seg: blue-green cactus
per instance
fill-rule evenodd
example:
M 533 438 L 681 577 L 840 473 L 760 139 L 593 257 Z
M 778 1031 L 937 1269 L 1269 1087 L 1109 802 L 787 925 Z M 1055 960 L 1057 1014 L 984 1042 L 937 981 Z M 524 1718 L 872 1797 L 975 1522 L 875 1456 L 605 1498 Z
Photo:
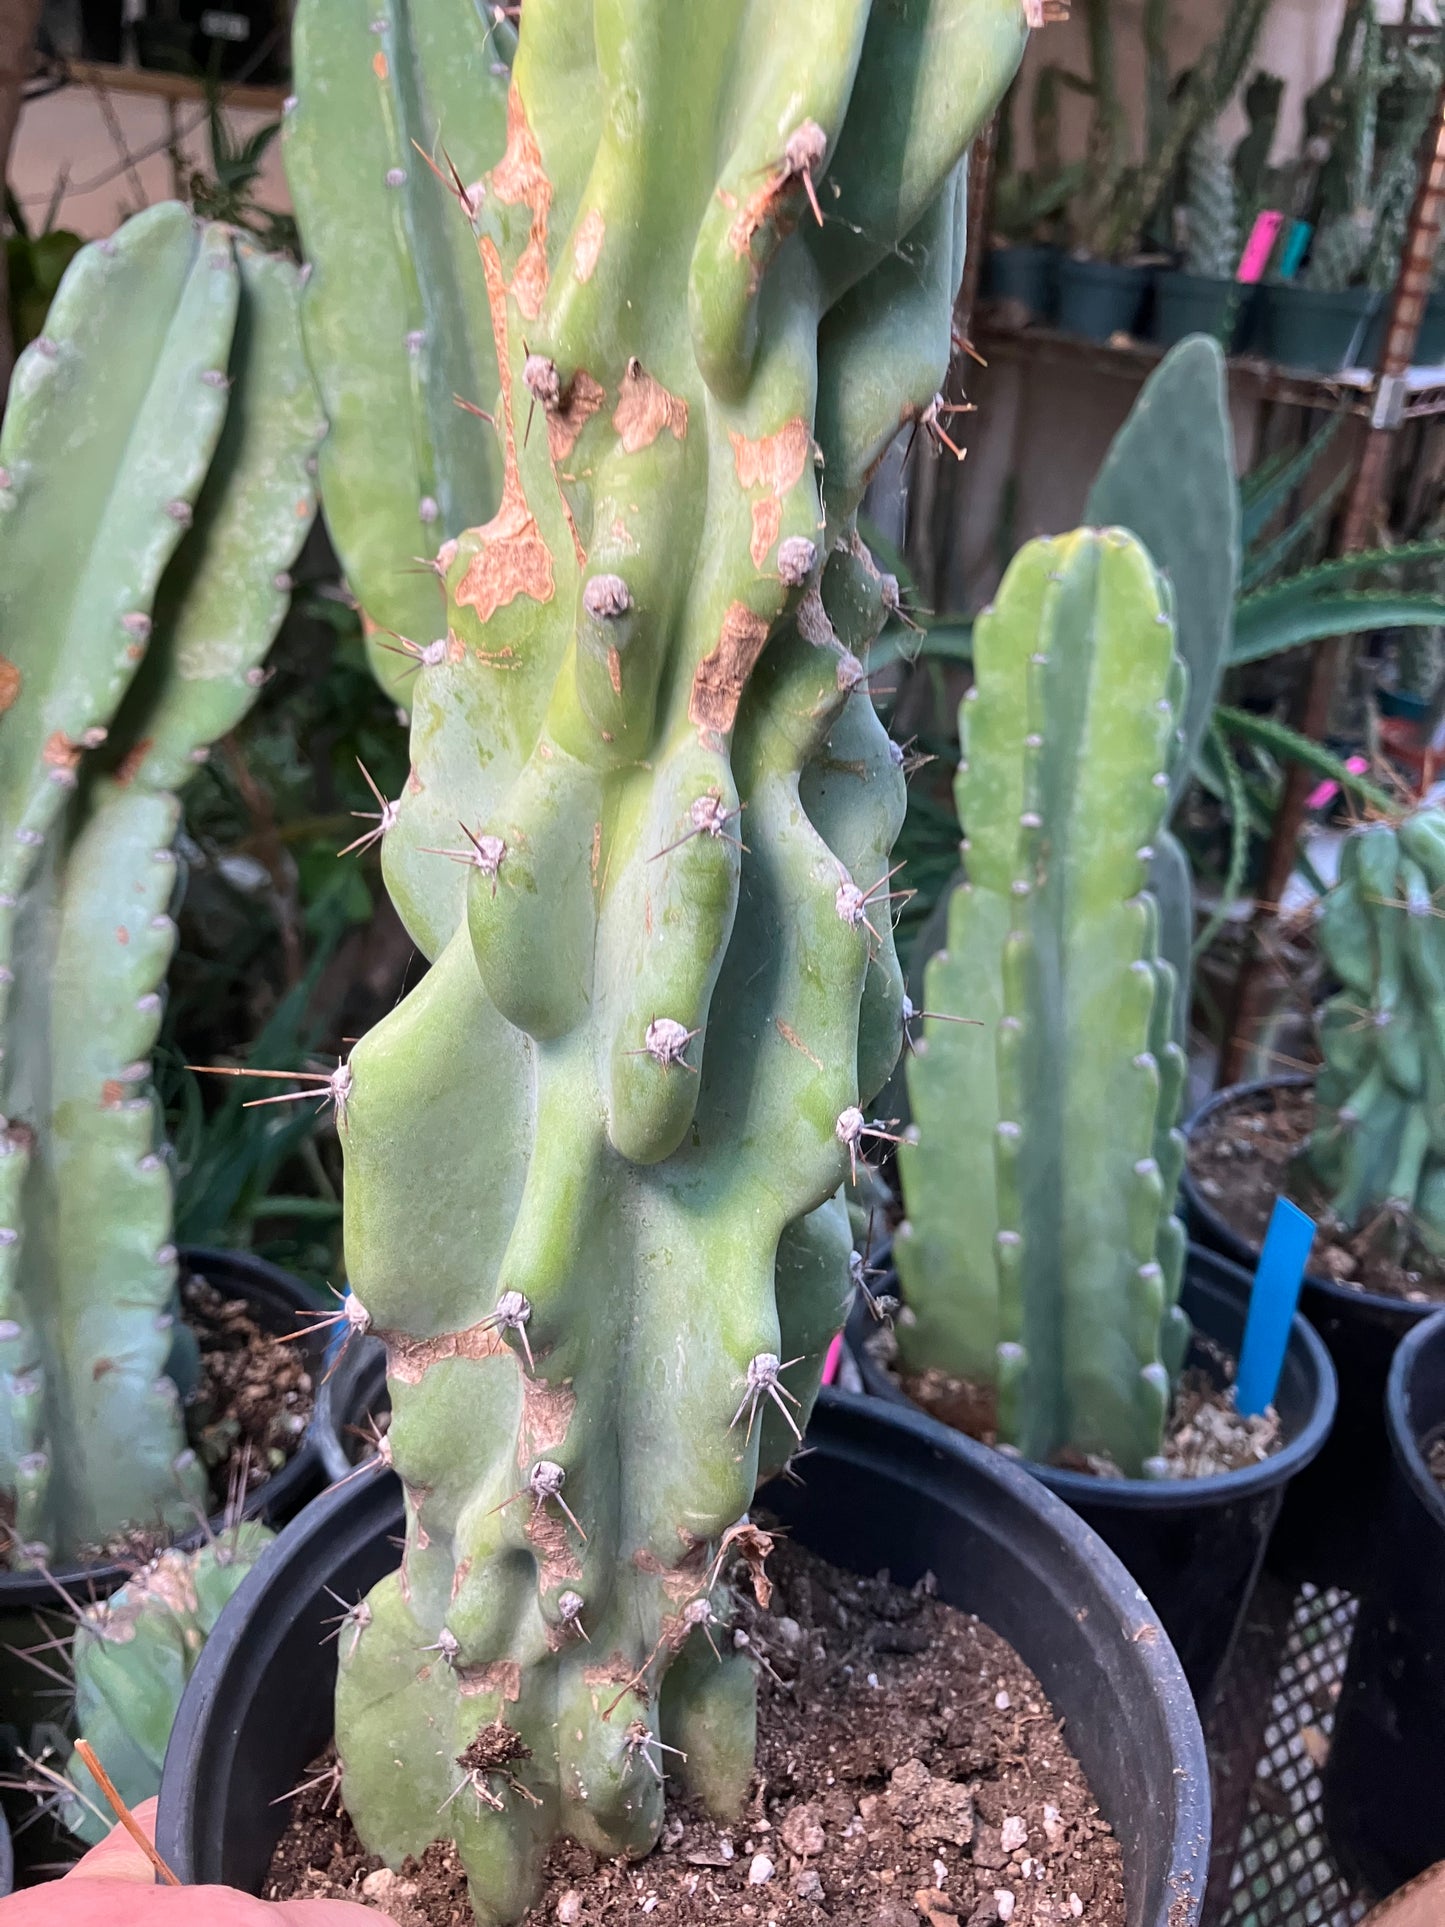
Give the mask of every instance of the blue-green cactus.
M 1338 885 L 1326 898 L 1319 925 L 1321 948 L 1343 988 L 1325 1005 L 1319 1030 L 1325 1062 L 1316 1082 L 1316 1122 L 1302 1174 L 1326 1195 L 1339 1223 L 1353 1231 L 1369 1231 L 1375 1244 L 1403 1255 L 1416 1240 L 1437 1258 L 1445 1258 L 1445 1122 L 1445 947 L 1441 935 L 1441 894 L 1445 889 L 1445 812 L 1425 805 L 1394 821 L 1374 821 L 1352 831 L 1343 845 Z
M 478 248 L 466 297 L 491 326 L 501 391 L 473 398 L 494 414 L 504 482 L 495 516 L 441 544 L 432 617 L 409 635 L 412 768 L 383 847 L 388 886 L 431 971 L 350 1059 L 345 1128 L 347 1257 L 356 1294 L 388 1345 L 394 1418 L 387 1445 L 409 1495 L 403 1567 L 361 1604 L 343 1651 L 336 1720 L 346 1803 L 365 1841 L 395 1865 L 442 1832 L 457 1839 L 481 1920 L 512 1920 L 529 1904 L 547 1842 L 561 1830 L 606 1853 L 645 1851 L 662 1821 L 656 1738 L 684 1749 L 687 1782 L 721 1811 L 741 1801 L 752 1765 L 753 1682 L 746 1658 L 710 1648 L 723 1548 L 748 1509 L 758 1469 L 791 1450 L 848 1293 L 848 1225 L 839 1185 L 872 1136 L 864 1108 L 899 1052 L 901 988 L 888 915 L 888 853 L 903 812 L 902 774 L 866 692 L 866 653 L 896 592 L 859 541 L 852 517 L 866 477 L 900 426 L 929 410 L 946 370 L 964 235 L 964 152 L 1016 65 L 1025 37 L 1024 0 L 839 0 L 782 9 L 617 0 L 595 10 L 527 0 L 510 91 L 506 150 L 478 183 L 456 182 L 451 218 Z M 313 85 L 372 87 L 377 43 L 352 30 L 311 69 L 327 7 L 307 0 L 288 150 L 316 290 L 348 255 L 345 132 L 312 137 Z M 354 577 L 404 566 L 389 536 L 367 545 L 365 494 L 390 485 L 370 464 L 352 483 L 355 527 L 337 532 Z M 495 47 L 474 25 L 445 42 L 462 91 L 484 89 Z M 319 313 L 307 341 L 323 361 L 337 351 Z
M 1144 886 L 1168 805 L 1170 751 L 1185 690 L 1167 591 L 1138 540 L 1116 529 L 1033 543 L 1019 554 L 975 633 L 976 683 L 963 704 L 957 796 L 967 875 L 950 900 L 947 944 L 925 973 L 929 1018 L 907 1072 L 914 1122 L 898 1154 L 907 1215 L 893 1247 L 909 1313 L 897 1334 L 905 1365 L 938 1367 L 995 1394 L 999 1436 L 1041 1462 L 1063 1450 L 1106 1455 L 1134 1475 L 1156 1460 L 1185 1330 L 1177 1305 L 1184 1234 L 1171 1212 L 1184 1148 L 1175 1124 L 1186 1065 L 1172 1034 L 1173 970 L 1158 957 L 1156 905 Z
M 167 1370 L 177 1298 L 170 1187 L 148 1080 L 174 932 L 176 793 L 213 742 L 244 715 L 262 678 L 261 663 L 287 603 L 287 571 L 313 519 L 311 460 L 322 427 L 300 344 L 296 270 L 168 204 L 138 216 L 113 239 L 82 250 L 64 277 L 43 335 L 18 362 L 0 443 L 0 1066 L 0 1485 L 23 1560 L 70 1559 L 130 1524 L 189 1525 L 206 1484 L 185 1440 L 179 1396 Z

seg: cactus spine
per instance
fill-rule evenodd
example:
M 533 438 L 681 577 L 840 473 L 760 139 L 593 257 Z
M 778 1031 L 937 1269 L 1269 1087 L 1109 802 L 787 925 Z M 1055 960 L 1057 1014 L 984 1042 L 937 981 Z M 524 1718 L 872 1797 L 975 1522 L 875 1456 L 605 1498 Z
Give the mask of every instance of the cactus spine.
M 64 278 L 43 336 L 18 362 L 0 444 L 0 844 L 0 1349 L 0 1483 L 26 1557 L 68 1559 L 130 1523 L 189 1525 L 206 1486 L 186 1442 L 178 1394 L 166 1368 L 174 1341 L 176 1254 L 170 1239 L 170 1188 L 147 1079 L 174 930 L 176 793 L 211 744 L 246 712 L 287 597 L 286 570 L 305 536 L 315 504 L 307 464 L 321 432 L 300 342 L 295 271 L 167 204 L 137 217 L 113 239 L 82 250 Z
M 931 1020 L 907 1074 L 915 1124 L 898 1155 L 907 1211 L 894 1248 L 912 1321 L 898 1330 L 905 1363 L 936 1366 L 995 1390 L 1000 1437 L 1040 1461 L 1065 1448 L 1107 1455 L 1133 1475 L 1156 1459 L 1185 1328 L 1176 1306 L 1184 1236 L 1171 1211 L 1184 1148 L 1174 1125 L 1186 1066 L 1171 1034 L 1174 973 L 1157 955 L 1155 902 L 1143 887 L 1168 803 L 1168 760 L 1184 683 L 1165 589 L 1140 543 L 1117 529 L 1030 544 L 1012 563 L 994 606 L 975 626 L 975 686 L 963 704 L 957 796 L 968 876 L 950 899 L 947 946 L 926 971 L 928 1009 L 983 1020 L 978 1027 Z
M 1445 947 L 1441 941 L 1439 895 L 1445 888 L 1445 815 L 1436 807 L 1421 807 L 1395 823 L 1376 821 L 1350 832 L 1342 851 L 1338 886 L 1326 899 L 1319 926 L 1322 949 L 1343 987 L 1325 1006 L 1319 1031 L 1325 1062 L 1316 1084 L 1316 1127 L 1304 1160 L 1308 1174 L 1326 1194 L 1339 1221 L 1356 1230 L 1372 1225 L 1403 1254 L 1414 1237 L 1438 1258 L 1445 1257 L 1445 1041 Z
M 275 1535 L 255 1521 L 240 1522 L 191 1551 L 164 1550 L 105 1602 L 88 1608 L 77 1624 L 72 1647 L 76 1732 L 90 1743 L 125 1802 L 133 1808 L 158 1792 L 166 1747 L 183 1691 L 219 1615 Z M 112 1812 L 83 1761 L 73 1758 L 67 1776 L 75 1793 L 61 1808 L 68 1829 L 89 1845 L 103 1839 L 113 1824 Z
M 868 471 L 906 418 L 927 413 L 944 372 L 963 246 L 964 151 L 1016 68 L 1025 37 L 1023 0 L 922 0 L 901 9 L 840 0 L 756 18 L 736 0 L 703 9 L 629 0 L 586 14 L 541 0 L 524 10 L 502 157 L 450 214 L 476 235 L 467 300 L 488 305 L 501 387 L 494 408 L 504 483 L 495 516 L 441 544 L 431 628 L 413 636 L 412 773 L 383 848 L 388 887 L 431 967 L 421 985 L 353 1052 L 346 1124 L 348 1260 L 355 1291 L 389 1347 L 393 1458 L 409 1497 L 403 1566 L 364 1602 L 342 1654 L 336 1722 L 347 1805 L 367 1843 L 395 1865 L 442 1832 L 458 1840 L 479 1919 L 514 1920 L 531 1900 L 546 1844 L 560 1830 L 607 1854 L 645 1852 L 662 1822 L 657 1739 L 684 1749 L 687 1783 L 720 1810 L 737 1806 L 751 1770 L 754 1683 L 746 1658 L 712 1648 L 721 1550 L 743 1523 L 758 1471 L 790 1451 L 848 1292 L 848 1222 L 838 1187 L 869 1138 L 864 1106 L 901 1045 L 901 986 L 887 912 L 888 852 L 903 812 L 902 776 L 862 680 L 892 590 L 857 537 L 852 515 Z M 293 180 L 319 289 L 348 210 L 309 163 Z M 300 46 L 328 30 L 358 89 L 392 46 L 307 0 Z M 495 55 L 474 22 L 447 49 L 471 88 Z M 303 57 L 288 141 L 306 151 L 313 80 Z

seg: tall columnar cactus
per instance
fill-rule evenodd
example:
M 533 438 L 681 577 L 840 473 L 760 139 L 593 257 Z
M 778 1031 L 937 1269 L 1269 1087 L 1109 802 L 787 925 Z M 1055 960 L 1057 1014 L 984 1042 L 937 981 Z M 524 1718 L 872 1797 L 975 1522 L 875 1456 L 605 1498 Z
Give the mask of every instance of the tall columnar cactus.
M 1338 886 L 1326 899 L 1319 926 L 1322 949 L 1343 987 L 1325 1007 L 1319 1032 L 1325 1061 L 1316 1083 L 1316 1127 L 1303 1162 L 1345 1227 L 1371 1231 L 1383 1243 L 1404 1251 L 1415 1238 L 1438 1257 L 1445 1257 L 1445 1040 L 1440 1023 L 1445 1001 L 1445 946 L 1439 902 L 1445 887 L 1445 813 L 1433 806 L 1417 809 L 1396 822 L 1376 821 L 1350 832 L 1342 851 Z
M 166 1365 L 175 1342 L 176 1254 L 170 1240 L 171 1192 L 147 1078 L 175 930 L 168 911 L 176 884 L 177 793 L 209 746 L 246 712 L 262 677 L 260 664 L 287 603 L 286 574 L 314 514 L 310 461 L 322 427 L 300 344 L 296 270 L 169 205 L 152 209 L 75 258 L 40 337 L 18 362 L 0 444 L 0 1106 L 0 1496 L 26 1558 L 66 1559 L 130 1523 L 190 1524 L 205 1490 Z
M 365 1841 L 394 1864 L 441 1833 L 457 1839 L 482 1920 L 514 1919 L 529 1901 L 548 1840 L 561 1830 L 608 1854 L 646 1850 L 661 1825 L 660 1741 L 683 1749 L 686 1781 L 719 1809 L 737 1805 L 752 1766 L 753 1678 L 744 1656 L 715 1646 L 719 1574 L 744 1525 L 758 1469 L 787 1456 L 848 1293 L 848 1226 L 839 1186 L 870 1140 L 863 1108 L 901 1046 L 901 988 L 888 919 L 888 852 L 903 812 L 902 774 L 865 689 L 867 650 L 897 592 L 858 539 L 852 516 L 867 474 L 903 422 L 928 418 L 945 369 L 964 238 L 964 150 L 1013 74 L 1025 36 L 1024 0 L 837 0 L 770 10 L 626 0 L 593 9 L 527 0 L 509 101 L 506 151 L 479 182 L 458 171 L 451 217 L 477 237 L 467 299 L 489 311 L 501 396 L 487 395 L 505 479 L 496 515 L 441 545 L 431 625 L 410 636 L 413 769 L 384 840 L 386 879 L 431 971 L 349 1060 L 344 1105 L 348 1268 L 365 1317 L 386 1336 L 394 1414 L 388 1448 L 407 1488 L 408 1524 L 402 1568 L 358 1606 L 342 1638 L 337 1727 L 346 1802 Z M 291 148 L 302 231 L 323 289 L 352 208 L 343 131 L 328 164 L 314 164 L 311 53 L 328 32 L 325 85 L 364 91 L 395 61 L 394 26 L 305 0 Z M 464 98 L 495 55 L 475 23 L 436 1 Z M 360 486 L 342 548 L 367 545 Z M 435 157 L 449 179 L 450 122 Z
M 242 1521 L 188 1551 L 164 1550 L 106 1601 L 87 1607 L 77 1625 L 72 1646 L 75 1730 L 89 1743 L 126 1804 L 133 1807 L 158 1793 L 167 1743 L 184 1688 L 220 1615 L 274 1535 L 257 1521 Z M 111 1830 L 112 1812 L 88 1768 L 78 1755 L 71 1760 L 66 1777 L 74 1791 L 60 1808 L 66 1827 L 88 1844 L 95 1844 Z
M 1185 167 L 1186 268 L 1192 274 L 1223 280 L 1231 280 L 1238 264 L 1240 249 L 1238 195 L 1233 168 L 1216 124 L 1202 128 L 1188 149 Z
M 915 1122 L 898 1154 L 907 1212 L 894 1247 L 911 1319 L 897 1333 L 906 1364 L 939 1367 L 996 1393 L 999 1435 L 1039 1461 L 1065 1448 L 1108 1455 L 1134 1475 L 1156 1458 L 1185 1330 L 1177 1305 L 1184 1237 L 1171 1211 L 1184 1148 L 1175 1121 L 1186 1065 L 1171 1035 L 1174 972 L 1156 954 L 1156 908 L 1144 885 L 1167 805 L 1169 753 L 1184 681 L 1165 589 L 1140 543 L 1118 529 L 1029 544 L 975 630 L 975 684 L 963 706 L 957 797 L 968 877 L 950 899 L 947 948 L 928 965 L 926 1030 L 907 1073 Z

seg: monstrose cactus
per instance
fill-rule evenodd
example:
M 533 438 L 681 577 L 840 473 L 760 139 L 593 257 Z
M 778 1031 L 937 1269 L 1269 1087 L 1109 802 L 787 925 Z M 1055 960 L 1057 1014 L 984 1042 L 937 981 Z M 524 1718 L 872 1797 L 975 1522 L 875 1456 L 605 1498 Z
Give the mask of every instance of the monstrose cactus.
M 1184 1148 L 1175 1124 L 1186 1065 L 1172 1034 L 1175 972 L 1157 954 L 1157 907 L 1144 886 L 1168 805 L 1170 756 L 1184 692 L 1167 591 L 1136 538 L 1114 529 L 1030 544 L 1012 563 L 994 605 L 975 625 L 975 685 L 963 704 L 957 802 L 963 824 L 966 878 L 950 899 L 947 944 L 926 970 L 928 1019 L 907 1076 L 915 1121 L 898 1153 L 907 1213 L 894 1247 L 909 1314 L 897 1333 L 905 1364 L 941 1368 L 995 1394 L 999 1436 L 1040 1462 L 1062 1450 L 1107 1455 L 1131 1475 L 1156 1461 L 1187 1328 L 1176 1304 L 1184 1254 L 1183 1229 L 1171 1214 Z
M 454 426 L 501 455 L 502 490 L 437 550 L 432 606 L 390 644 L 407 660 L 413 772 L 386 817 L 384 873 L 430 972 L 354 1053 L 339 1080 L 349 1272 L 362 1315 L 387 1343 L 393 1416 L 387 1447 L 408 1495 L 404 1559 L 342 1628 L 337 1716 L 344 1798 L 364 1840 L 394 1866 L 441 1834 L 457 1840 L 482 1921 L 516 1919 L 559 1830 L 606 1854 L 645 1852 L 662 1824 L 662 1755 L 718 1811 L 736 1808 L 752 1770 L 752 1663 L 715 1629 L 729 1549 L 746 1541 L 756 1473 L 790 1451 L 848 1296 L 848 1224 L 839 1186 L 871 1140 L 865 1106 L 900 1050 L 902 991 L 889 928 L 889 849 L 904 812 L 903 775 L 867 693 L 867 650 L 897 592 L 858 538 L 852 516 L 866 477 L 902 423 L 935 424 L 964 242 L 964 151 L 1015 70 L 1026 34 L 1024 0 L 834 0 L 795 7 L 527 0 L 498 154 L 465 154 L 468 115 L 502 84 L 503 29 L 484 34 L 469 0 L 337 10 L 304 0 L 287 160 L 313 274 L 305 325 L 323 396 L 357 376 L 334 356 L 374 353 L 377 405 L 424 428 L 456 257 L 423 250 L 416 208 L 424 188 L 474 249 L 460 294 L 493 350 Z M 377 472 L 360 435 L 348 497 L 327 510 L 354 577 L 405 571 L 412 478 Z M 372 267 L 411 343 L 337 337 L 339 309 L 369 301 Z M 384 147 L 394 89 L 413 103 L 416 150 Z
M 1437 1258 L 1445 1257 L 1445 1041 L 1439 1018 L 1445 999 L 1445 931 L 1440 906 L 1445 884 L 1445 812 L 1426 805 L 1394 822 L 1374 821 L 1352 831 L 1343 845 L 1338 886 L 1327 895 L 1319 924 L 1321 946 L 1343 988 L 1326 1004 L 1319 1030 L 1325 1063 L 1316 1081 L 1316 1125 L 1303 1163 L 1342 1224 L 1357 1231 L 1370 1227 L 1381 1244 L 1403 1256 L 1416 1239 Z
M 189 1526 L 206 1491 L 167 1366 L 175 1343 L 177 1254 L 171 1241 L 171 1189 L 147 1081 L 175 928 L 177 792 L 212 743 L 244 714 L 262 678 L 261 662 L 287 604 L 287 571 L 313 519 L 311 458 L 322 428 L 300 341 L 296 269 L 167 204 L 79 254 L 65 275 L 43 334 L 18 361 L 0 441 L 0 1292 L 0 1504 L 22 1561 L 69 1560 L 129 1524 Z

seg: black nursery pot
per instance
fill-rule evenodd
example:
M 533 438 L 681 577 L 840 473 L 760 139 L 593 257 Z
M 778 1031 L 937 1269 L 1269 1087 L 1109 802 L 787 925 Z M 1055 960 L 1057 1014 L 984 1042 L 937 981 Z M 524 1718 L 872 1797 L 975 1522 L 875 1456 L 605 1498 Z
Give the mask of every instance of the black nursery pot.
M 990 249 L 985 259 L 982 292 L 985 299 L 1016 302 L 1037 320 L 1050 320 L 1057 306 L 1060 253 L 1057 248 L 1035 245 L 1020 245 Z
M 1283 1449 L 1261 1464 L 1196 1480 L 1105 1479 L 1021 1460 L 1029 1472 L 1093 1528 L 1133 1575 L 1173 1643 L 1200 1707 L 1206 1706 L 1247 1608 L 1288 1483 L 1321 1449 L 1335 1414 L 1335 1381 L 1328 1355 L 1313 1330 L 1296 1318 L 1276 1399 L 1285 1441 Z M 1214 1253 L 1190 1246 L 1181 1301 L 1196 1330 L 1230 1356 L 1239 1355 L 1251 1288 L 1250 1277 Z M 864 1344 L 870 1323 L 865 1312 L 850 1327 L 866 1387 L 876 1397 L 912 1408 L 904 1392 Z M 1214 1370 L 1212 1355 L 1196 1344 L 1189 1363 Z M 947 1439 L 960 1436 L 937 1420 L 924 1418 L 932 1433 Z
M 1287 368 L 1330 374 L 1361 363 L 1370 326 L 1381 298 L 1367 287 L 1325 292 L 1292 283 L 1273 283 L 1264 288 L 1260 320 L 1260 349 L 1267 358 Z
M 64 1716 L 51 1690 L 54 1684 L 23 1656 L 23 1651 L 49 1635 L 63 1633 L 67 1624 L 66 1599 L 87 1603 L 105 1599 L 124 1583 L 132 1568 L 126 1564 L 108 1562 L 45 1574 L 34 1571 L 0 1572 L 0 1756 L 12 1754 L 18 1742 L 29 1750 L 34 1727 Z M 296 1331 L 300 1314 L 315 1308 L 315 1301 L 298 1280 L 250 1253 L 184 1247 L 180 1254 L 181 1270 L 198 1274 L 227 1295 L 244 1300 L 259 1326 L 278 1334 Z M 293 1517 L 326 1483 L 316 1412 L 288 1463 L 247 1496 L 244 1514 L 278 1526 Z M 325 1333 L 302 1339 L 314 1377 L 319 1377 Z M 181 1542 L 194 1544 L 198 1531 Z M 57 1657 L 53 1652 L 45 1658 L 54 1666 Z
M 1208 1770 L 1198 1721 L 1174 1653 L 1152 1627 L 1132 1582 L 1095 1536 L 1015 1466 L 961 1438 L 938 1439 L 928 1422 L 860 1398 L 824 1393 L 813 1418 L 805 1488 L 778 1483 L 759 1497 L 802 1545 L 857 1572 L 886 1569 L 903 1585 L 932 1570 L 944 1599 L 978 1615 L 1015 1647 L 1043 1684 L 1124 1852 L 1128 1927 L 1192 1927 L 1199 1919 L 1209 1852 Z M 184 1882 L 225 1882 L 255 1892 L 285 1821 L 281 1797 L 331 1738 L 336 1648 L 325 1640 L 336 1600 L 360 1596 L 396 1564 L 403 1505 L 397 1480 L 378 1469 L 320 1499 L 266 1554 L 226 1609 L 208 1643 L 182 1702 L 165 1763 L 157 1831 L 159 1849 Z
M 1374 1572 L 1361 1604 L 1338 1706 L 1334 1734 L 1324 1776 L 1324 1815 L 1330 1841 L 1345 1872 L 1375 1895 L 1387 1894 L 1445 1856 L 1445 1800 L 1440 1763 L 1445 1756 L 1445 1491 L 1431 1474 L 1426 1455 L 1445 1435 L 1445 1315 L 1442 1311 L 1417 1328 L 1397 1349 L 1387 1388 L 1386 1420 L 1393 1459 L 1385 1517 Z
M 1062 331 L 1105 343 L 1115 334 L 1136 334 L 1152 276 L 1150 270 L 1089 259 L 1063 258 L 1058 267 L 1058 324 Z
M 1299 1311 L 1320 1335 L 1333 1361 L 1339 1386 L 1336 1422 L 1322 1451 L 1290 1487 L 1269 1553 L 1271 1567 L 1289 1577 L 1358 1590 L 1370 1570 L 1392 1462 L 1383 1418 L 1386 1384 L 1397 1347 L 1436 1309 L 1336 1282 L 1320 1274 L 1306 1273 Z M 1199 1191 L 1186 1166 L 1180 1191 L 1191 1238 L 1254 1273 L 1260 1249 L 1242 1238 Z M 1274 1090 L 1307 1088 L 1312 1077 L 1289 1075 L 1226 1088 L 1207 1100 L 1185 1127 L 1191 1137 L 1221 1110 Z

